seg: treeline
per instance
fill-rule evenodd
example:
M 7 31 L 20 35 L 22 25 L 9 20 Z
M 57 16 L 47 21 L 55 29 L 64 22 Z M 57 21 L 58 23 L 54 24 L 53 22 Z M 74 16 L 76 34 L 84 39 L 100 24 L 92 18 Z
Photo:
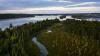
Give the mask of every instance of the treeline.
M 100 18 L 100 13 L 85 13 L 81 14 L 72 14 L 71 16 L 74 18 L 84 19 L 91 18 Z
M 6 19 L 17 18 L 21 18 L 30 17 L 34 17 L 34 15 L 32 14 L 0 14 L 0 19 Z
M 68 52 L 70 52 L 69 56 L 71 55 L 74 56 L 72 55 L 81 56 L 100 56 L 100 22 L 96 21 L 81 21 L 71 20 L 67 20 L 63 22 L 63 23 L 65 27 L 64 29 L 65 31 L 66 32 L 72 36 L 69 38 L 73 40 L 68 40 L 67 39 L 67 43 L 69 41 L 69 45 L 70 43 L 71 45 L 68 46 L 70 47 L 66 47 L 71 51 Z M 70 42 L 72 41 L 72 43 Z M 78 49 L 78 53 L 77 51 Z
M 54 20 L 46 20 L 40 21 L 36 23 L 31 23 L 31 22 L 27 24 L 21 25 L 23 26 L 18 26 L 14 27 L 10 25 L 10 27 L 4 30 L 5 31 L 0 30 L 0 56 L 39 56 L 39 51 L 37 47 L 33 44 L 32 39 L 34 36 L 38 36 L 37 35 L 41 30 L 46 29 L 52 25 L 59 22 L 60 21 L 56 19 Z
M 100 22 L 96 21 L 83 21 L 85 20 L 81 21 L 77 21 L 73 19 L 71 20 L 72 19 L 68 20 L 67 20 L 63 22 L 63 23 L 65 27 L 65 31 L 70 33 L 75 34 L 82 36 L 87 36 L 88 38 L 97 39 L 95 40 L 100 40 Z

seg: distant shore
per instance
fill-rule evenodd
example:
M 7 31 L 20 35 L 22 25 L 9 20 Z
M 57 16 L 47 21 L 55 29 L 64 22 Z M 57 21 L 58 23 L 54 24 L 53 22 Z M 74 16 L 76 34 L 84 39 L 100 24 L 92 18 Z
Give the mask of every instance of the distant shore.
M 20 18 L 30 17 L 34 17 L 34 15 L 32 14 L 0 14 L 0 20 L 7 19 Z

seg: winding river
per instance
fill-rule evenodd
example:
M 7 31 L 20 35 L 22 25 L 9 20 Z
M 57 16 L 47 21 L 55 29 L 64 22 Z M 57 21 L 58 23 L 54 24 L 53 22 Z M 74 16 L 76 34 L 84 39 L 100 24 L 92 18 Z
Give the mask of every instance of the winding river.
M 40 56 L 47 56 L 48 54 L 48 52 L 45 46 L 38 41 L 37 42 L 37 38 L 35 37 L 33 37 L 32 41 L 35 43 L 40 50 Z

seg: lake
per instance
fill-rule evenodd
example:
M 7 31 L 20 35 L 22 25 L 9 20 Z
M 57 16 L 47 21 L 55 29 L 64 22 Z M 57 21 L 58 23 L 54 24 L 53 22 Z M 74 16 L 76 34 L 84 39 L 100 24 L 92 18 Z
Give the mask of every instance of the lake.
M 35 23 L 35 22 L 48 19 L 54 19 L 58 17 L 59 16 L 37 16 L 33 17 L 23 18 L 14 19 L 2 20 L 0 22 L 0 28 L 4 29 L 9 27 L 10 23 L 11 24 L 14 26 L 22 25 L 23 24 L 31 22 Z
M 11 24 L 14 26 L 22 25 L 23 24 L 31 22 L 35 23 L 35 22 L 48 19 L 54 19 L 59 18 L 60 15 L 53 15 L 55 16 L 52 15 L 48 16 L 50 15 L 46 16 L 38 16 L 25 18 L 12 19 L 5 20 L 1 20 L 0 23 L 0 28 L 4 29 L 9 27 L 10 23 Z M 100 18 L 95 18 L 95 20 L 100 21 Z M 66 18 L 70 18 L 70 16 L 66 16 Z

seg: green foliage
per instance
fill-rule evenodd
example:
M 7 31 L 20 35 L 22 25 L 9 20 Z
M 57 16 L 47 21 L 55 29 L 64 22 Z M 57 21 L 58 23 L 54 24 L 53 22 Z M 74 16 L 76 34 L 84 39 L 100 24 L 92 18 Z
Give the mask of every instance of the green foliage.
M 55 23 L 59 22 L 60 21 L 56 19 L 54 20 L 46 20 L 35 23 L 31 23 L 31 22 L 27 24 L 25 24 L 21 26 L 17 26 L 15 27 L 11 26 L 11 25 L 10 23 L 10 28 L 5 29 L 4 31 L 0 30 L 0 56 L 39 56 L 40 55 L 39 50 L 37 47 L 32 41 L 33 36 L 37 36 L 37 35 L 41 30 L 46 29 L 50 26 L 54 24 Z
M 50 56 L 100 56 L 100 47 L 99 49 L 100 45 L 100 22 L 95 21 L 91 22 L 86 21 L 82 21 L 68 20 L 61 22 L 57 19 L 53 20 L 50 20 L 46 19 L 48 20 L 39 21 L 35 23 L 32 23 L 32 22 L 19 26 L 13 27 L 12 25 L 11 27 L 6 29 L 3 31 L 0 29 L 0 56 L 38 56 L 40 55 L 39 50 L 36 45 L 32 42 L 32 38 L 35 36 L 38 37 L 38 40 L 45 45 L 47 49 L 49 54 L 47 55 Z M 47 33 L 47 29 L 51 30 L 52 32 Z
M 48 34 L 46 30 L 42 31 L 38 36 L 38 40 L 46 46 L 48 50 L 48 54 L 49 52 L 48 56 L 100 56 L 100 39 L 98 39 L 100 36 L 99 37 L 100 33 L 98 29 L 100 25 L 100 22 L 96 22 L 80 21 L 70 20 L 66 20 L 66 21 L 53 25 L 50 29 L 53 31 L 49 33 Z
M 89 17 L 87 15 L 79 14 L 76 14 L 72 15 L 73 18 L 84 19 Z
M 61 17 L 60 15 L 60 19 L 66 18 L 66 15 L 62 15 Z
M 82 36 L 88 36 L 86 37 L 91 38 L 95 39 L 100 40 L 100 29 L 99 25 L 100 27 L 100 22 L 93 21 L 89 22 L 91 21 L 79 21 L 71 20 L 67 20 L 63 22 L 64 26 L 65 26 L 65 30 L 66 32 L 76 34 Z

